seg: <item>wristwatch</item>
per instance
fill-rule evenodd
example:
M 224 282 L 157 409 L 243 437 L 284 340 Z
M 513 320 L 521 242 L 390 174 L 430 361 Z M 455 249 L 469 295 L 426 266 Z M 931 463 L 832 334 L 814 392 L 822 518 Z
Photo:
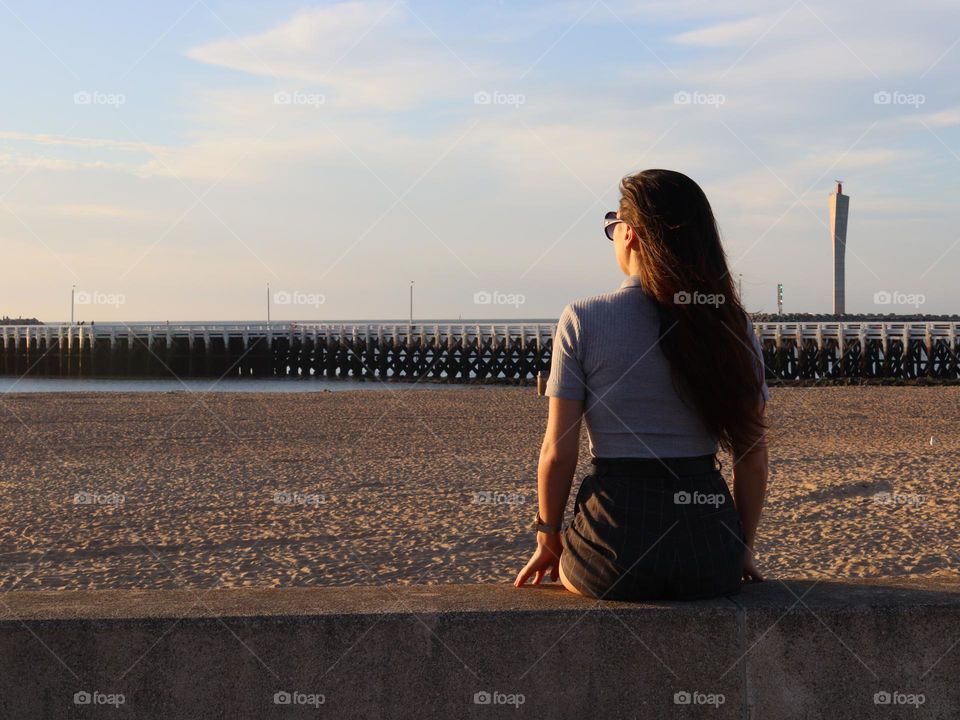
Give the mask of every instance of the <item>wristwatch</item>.
M 562 524 L 554 525 L 544 523 L 541 518 L 538 510 L 534 522 L 537 532 L 542 532 L 546 534 L 559 534 L 562 529 Z

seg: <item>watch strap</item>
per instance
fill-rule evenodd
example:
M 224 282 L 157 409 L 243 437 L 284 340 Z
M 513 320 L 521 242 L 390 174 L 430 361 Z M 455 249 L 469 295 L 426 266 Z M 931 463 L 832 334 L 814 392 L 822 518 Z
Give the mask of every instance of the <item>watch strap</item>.
M 542 521 L 538 510 L 535 520 L 535 526 L 537 531 L 547 534 L 559 534 L 562 530 L 562 523 L 557 525 L 547 524 Z

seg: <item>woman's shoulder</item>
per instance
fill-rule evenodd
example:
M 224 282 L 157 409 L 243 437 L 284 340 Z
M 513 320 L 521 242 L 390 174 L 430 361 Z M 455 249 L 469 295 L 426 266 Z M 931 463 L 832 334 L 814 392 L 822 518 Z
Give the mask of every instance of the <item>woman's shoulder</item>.
M 628 309 L 637 310 L 655 310 L 655 304 L 652 298 L 645 293 L 635 288 L 621 288 L 613 291 L 584 297 L 571 301 L 564 309 L 564 314 L 570 314 L 580 321 L 588 320 L 594 317 L 601 317 L 611 312 L 619 314 Z
M 655 328 L 657 324 L 657 312 L 653 300 L 641 292 L 620 290 L 584 297 L 569 302 L 564 308 L 560 316 L 558 327 L 561 333 L 580 342 L 585 338 L 595 338 L 628 330 L 633 334 L 643 333 L 644 328 Z

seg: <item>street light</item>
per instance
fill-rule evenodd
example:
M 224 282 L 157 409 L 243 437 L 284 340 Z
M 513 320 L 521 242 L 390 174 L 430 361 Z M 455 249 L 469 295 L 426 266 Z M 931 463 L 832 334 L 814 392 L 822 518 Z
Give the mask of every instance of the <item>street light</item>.
M 414 286 L 414 282 L 415 281 L 411 280 L 409 290 L 409 324 L 412 325 L 413 323 L 413 306 Z

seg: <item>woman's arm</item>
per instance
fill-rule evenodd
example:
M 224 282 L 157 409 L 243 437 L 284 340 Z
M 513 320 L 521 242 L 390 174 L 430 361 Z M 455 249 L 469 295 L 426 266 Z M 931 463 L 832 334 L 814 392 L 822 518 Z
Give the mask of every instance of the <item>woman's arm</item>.
M 550 397 L 547 428 L 541 448 L 538 466 L 538 507 L 541 520 L 544 524 L 561 526 L 578 459 L 580 440 L 580 428 L 584 401 Z M 561 534 L 537 532 L 537 548 L 530 560 L 517 576 L 514 585 L 518 587 L 524 584 L 530 575 L 534 574 L 533 584 L 539 584 L 549 571 L 552 580 L 559 579 L 559 561 L 562 550 Z
M 549 399 L 548 423 L 540 452 L 538 467 L 538 505 L 541 519 L 545 524 L 558 525 L 562 522 L 578 460 L 580 441 L 580 428 L 583 409 L 583 401 L 553 397 Z
M 744 578 L 760 581 L 764 579 L 753 564 L 753 547 L 765 497 L 768 475 L 768 453 L 765 436 L 761 435 L 753 446 L 735 454 L 734 461 L 734 501 L 744 532 L 747 548 L 744 563 Z M 761 407 L 761 418 L 765 408 Z

